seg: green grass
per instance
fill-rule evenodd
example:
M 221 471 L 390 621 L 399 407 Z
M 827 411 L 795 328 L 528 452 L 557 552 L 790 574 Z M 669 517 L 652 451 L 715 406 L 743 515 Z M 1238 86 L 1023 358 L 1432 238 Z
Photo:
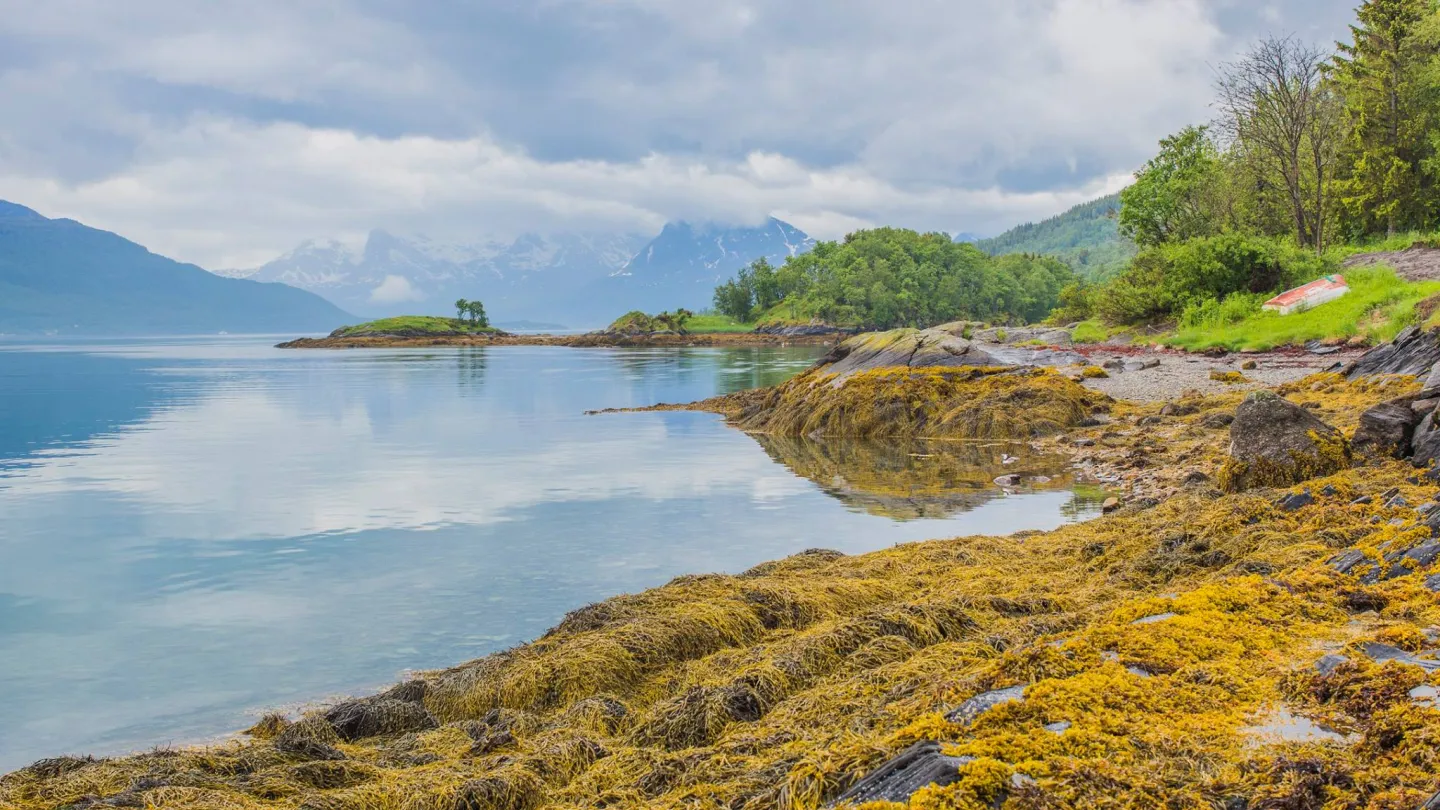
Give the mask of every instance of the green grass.
M 1072 340 L 1078 344 L 1093 344 L 1105 342 L 1110 336 L 1110 331 L 1099 321 L 1091 320 L 1077 324 L 1072 333 Z
M 685 323 L 686 331 L 693 334 L 739 333 L 750 332 L 755 329 L 755 324 L 746 324 L 724 315 L 714 314 L 701 314 L 693 317 Z
M 1407 232 L 1388 238 L 1378 237 L 1363 241 L 1333 246 L 1326 252 L 1338 260 L 1357 254 L 1383 252 L 1394 252 L 1406 250 L 1418 244 L 1434 247 L 1440 247 L 1440 232 L 1427 233 L 1421 232 Z
M 494 333 L 500 331 L 492 327 L 480 327 L 457 319 L 434 316 L 398 316 L 373 321 L 353 326 L 347 326 L 337 331 L 339 336 L 345 337 L 382 334 L 410 334 L 414 333 L 443 335 L 460 332 L 477 334 Z
M 1359 335 L 1372 342 L 1384 342 L 1417 320 L 1415 304 L 1440 292 L 1440 282 L 1409 283 L 1400 279 L 1387 267 L 1353 269 L 1344 274 L 1351 288 L 1346 296 L 1306 311 L 1285 316 L 1259 310 L 1266 295 L 1232 295 L 1222 302 L 1211 302 L 1189 308 L 1182 316 L 1180 329 L 1165 341 L 1168 345 L 1192 351 L 1220 348 L 1231 350 L 1265 350 L 1285 346 L 1301 345 L 1313 340 L 1346 339 Z

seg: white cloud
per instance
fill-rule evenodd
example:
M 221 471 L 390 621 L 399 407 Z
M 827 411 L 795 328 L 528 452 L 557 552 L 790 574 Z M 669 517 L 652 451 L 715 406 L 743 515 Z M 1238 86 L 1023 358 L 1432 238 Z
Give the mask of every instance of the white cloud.
M 424 294 L 413 286 L 409 280 L 403 276 L 387 275 L 382 282 L 373 289 L 370 294 L 370 300 L 375 303 L 392 304 L 424 300 Z

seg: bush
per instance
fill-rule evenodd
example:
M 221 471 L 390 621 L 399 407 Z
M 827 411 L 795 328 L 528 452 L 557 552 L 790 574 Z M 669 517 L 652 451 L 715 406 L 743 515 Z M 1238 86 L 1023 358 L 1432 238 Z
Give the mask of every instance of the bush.
M 1233 293 L 1222 300 L 1210 299 L 1188 305 L 1180 316 L 1180 329 L 1214 329 L 1239 323 L 1251 316 L 1260 312 L 1264 301 L 1268 299 L 1268 294 Z

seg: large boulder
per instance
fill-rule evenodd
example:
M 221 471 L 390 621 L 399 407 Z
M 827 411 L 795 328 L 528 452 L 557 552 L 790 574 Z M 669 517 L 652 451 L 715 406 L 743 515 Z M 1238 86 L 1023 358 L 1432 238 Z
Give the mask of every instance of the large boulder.
M 1413 435 L 1422 418 L 1412 406 L 1414 398 L 1407 397 L 1376 405 L 1361 415 L 1358 426 L 1351 441 L 1352 450 L 1360 456 L 1404 458 L 1410 455 Z
M 1400 374 L 1418 376 L 1428 376 L 1440 361 L 1440 330 L 1425 330 L 1415 327 L 1409 327 L 1401 332 L 1393 341 L 1376 347 L 1348 365 L 1332 367 L 1351 379 L 1378 374 Z M 1440 390 L 1440 380 L 1436 380 L 1438 390 Z
M 1350 447 L 1344 436 L 1306 410 L 1269 391 L 1252 392 L 1238 408 L 1232 426 L 1229 456 L 1220 473 L 1219 483 L 1226 491 L 1237 492 L 1256 487 L 1281 487 L 1335 473 L 1351 464 Z
M 941 329 L 897 329 L 884 332 L 868 333 L 850 338 L 840 343 L 820 361 L 828 373 L 844 376 L 860 372 L 884 368 L 904 367 L 919 368 L 957 366 L 990 367 L 1011 365 L 986 350 L 983 345 Z

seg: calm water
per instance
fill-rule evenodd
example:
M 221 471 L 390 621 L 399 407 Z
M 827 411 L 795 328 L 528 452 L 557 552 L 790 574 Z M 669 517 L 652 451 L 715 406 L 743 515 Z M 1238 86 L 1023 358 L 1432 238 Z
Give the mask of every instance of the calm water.
M 584 415 L 585 410 L 684 401 L 782 380 L 812 362 L 814 350 L 577 350 L 558 348 L 281 352 L 262 339 L 218 338 L 53 345 L 0 343 L 0 695 L 0 771 L 64 752 L 110 753 L 208 739 L 245 726 L 258 712 L 376 688 L 412 669 L 443 667 L 534 638 L 572 608 L 619 593 L 656 586 L 681 573 L 734 571 L 816 546 L 858 553 L 916 539 L 1050 527 L 1094 513 L 1094 506 L 1063 490 L 1005 496 L 986 484 L 1002 463 L 999 448 L 893 450 L 794 441 L 761 443 L 703 413 Z

